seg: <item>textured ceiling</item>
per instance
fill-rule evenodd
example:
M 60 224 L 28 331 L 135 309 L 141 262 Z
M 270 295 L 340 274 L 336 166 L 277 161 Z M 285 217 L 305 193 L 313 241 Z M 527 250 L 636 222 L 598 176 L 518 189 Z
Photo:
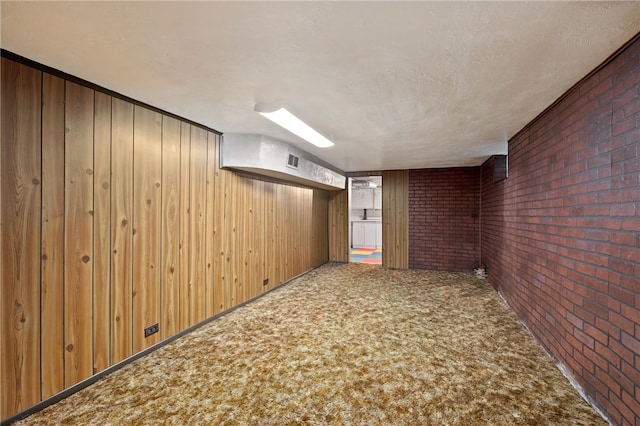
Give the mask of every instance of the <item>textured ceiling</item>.
M 285 140 L 345 171 L 378 170 L 478 165 L 492 154 L 505 153 L 506 141 L 563 93 L 640 30 L 640 2 L 164 2 L 1 2 L 1 46 L 5 49 L 226 133 L 258 133 Z M 285 131 L 253 111 L 255 103 L 282 101 L 288 109 L 336 143 L 333 148 L 317 149 Z

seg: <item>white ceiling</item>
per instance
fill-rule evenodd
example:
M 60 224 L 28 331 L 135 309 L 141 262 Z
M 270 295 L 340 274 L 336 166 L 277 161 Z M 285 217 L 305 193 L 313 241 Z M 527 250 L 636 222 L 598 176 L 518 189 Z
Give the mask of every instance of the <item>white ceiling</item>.
M 154 2 L 1 2 L 1 46 L 5 49 L 226 133 L 258 133 L 285 140 L 345 171 L 379 170 L 478 165 L 492 154 L 505 153 L 507 140 L 562 94 L 640 30 L 640 2 Z M 252 111 L 255 103 L 281 101 L 292 112 L 336 143 L 331 149 L 316 149 Z

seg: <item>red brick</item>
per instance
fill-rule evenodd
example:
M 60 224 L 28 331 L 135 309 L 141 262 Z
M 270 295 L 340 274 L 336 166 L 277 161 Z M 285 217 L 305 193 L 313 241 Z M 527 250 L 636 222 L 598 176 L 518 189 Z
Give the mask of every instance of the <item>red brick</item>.
M 636 127 L 636 122 L 635 117 L 629 117 L 614 123 L 612 127 L 612 135 L 615 136 L 630 132 L 632 132 Z
M 480 167 L 463 168 L 411 170 L 409 174 L 409 192 L 414 195 L 409 198 L 409 268 L 426 269 L 435 269 L 453 271 L 468 271 L 476 267 L 480 256 L 479 251 Z
M 621 302 L 615 299 L 611 298 L 608 294 L 604 293 L 600 293 L 596 295 L 596 301 L 600 304 L 607 307 L 609 310 L 619 314 L 621 311 Z
M 596 222 L 596 226 L 601 229 L 619 230 L 621 226 L 621 220 L 617 219 L 609 218 L 605 218 L 607 219 L 598 219 Z
M 631 382 L 640 385 L 640 370 L 638 370 L 628 363 L 623 361 L 621 365 L 622 365 L 621 371 L 624 376 L 628 377 Z
M 640 309 L 634 306 L 622 303 L 620 311 L 621 315 L 630 321 L 636 324 L 640 324 Z M 635 333 L 630 333 L 633 334 Z
M 635 301 L 635 294 L 631 291 L 612 285 L 609 289 L 609 295 L 617 300 L 628 305 L 633 305 Z
M 585 299 L 583 302 L 583 307 L 588 311 L 592 313 L 598 317 L 605 319 L 607 319 L 609 314 L 609 309 L 591 300 Z
M 611 232 L 610 235 L 610 242 L 614 244 L 618 244 L 632 246 L 636 246 L 636 237 L 633 233 L 619 232 Z
M 596 377 L 606 385 L 610 392 L 614 394 L 619 396 L 621 392 L 621 388 L 618 382 L 612 377 L 610 375 L 607 371 L 599 370 L 601 369 L 596 368 Z
M 550 353 L 568 367 L 590 397 L 603 409 L 614 424 L 640 424 L 637 389 L 629 384 L 637 385 L 640 366 L 640 235 L 640 41 L 636 41 L 610 63 L 582 82 L 564 98 L 509 141 L 510 178 L 495 184 L 491 180 L 492 164 L 489 160 L 481 167 L 481 256 L 490 266 L 490 278 L 519 316 Z M 545 319 L 555 318 L 554 332 Z
M 621 330 L 631 335 L 633 335 L 635 331 L 635 327 L 633 322 L 621 315 L 617 313 L 613 312 L 609 312 L 609 319 L 611 322 L 613 324 Z
M 599 353 L 594 350 L 587 348 L 586 347 L 583 351 L 584 356 L 588 358 L 594 365 L 600 368 L 606 372 L 609 367 L 609 363 L 606 358 Z
M 608 363 L 612 363 L 612 360 L 614 360 L 615 365 L 620 365 L 619 358 L 615 352 L 607 345 L 602 345 L 600 342 L 596 341 L 595 346 L 595 351 L 606 359 Z
M 624 426 L 636 426 L 635 420 L 633 420 L 636 416 L 636 411 L 627 404 L 627 402 L 629 399 L 626 393 L 625 393 L 619 398 L 615 395 L 610 398 L 615 401 L 620 408 L 620 412 L 625 420 L 621 423 Z M 633 419 L 631 420 L 626 420 L 627 419 Z M 626 399 L 621 399 L 624 397 Z
M 635 389 L 628 392 L 625 390 L 623 390 L 622 395 L 622 400 L 626 405 L 629 409 L 631 413 L 635 413 L 637 418 L 640 411 L 640 400 L 634 397 Z M 633 422 L 629 422 L 629 424 L 635 425 L 638 423 Z
M 612 424 L 617 425 L 622 425 L 622 415 L 616 405 L 619 401 L 612 402 L 609 398 L 609 394 L 600 394 L 602 393 L 595 395 L 597 403 L 607 415 L 608 418 Z
M 595 342 L 593 338 L 580 330 L 576 329 L 574 329 L 574 335 L 578 341 L 579 341 L 587 347 L 593 350 L 595 346 Z
M 567 312 L 566 317 L 567 321 L 572 324 L 572 325 L 578 329 L 582 329 L 584 324 L 583 320 L 577 317 L 573 314 L 571 312 Z
M 597 194 L 597 203 L 614 204 L 619 203 L 623 201 L 623 193 L 629 191 L 629 189 L 625 189 L 624 191 L 620 190 L 611 191 L 607 191 Z M 610 187 L 610 183 L 607 179 L 607 186 Z

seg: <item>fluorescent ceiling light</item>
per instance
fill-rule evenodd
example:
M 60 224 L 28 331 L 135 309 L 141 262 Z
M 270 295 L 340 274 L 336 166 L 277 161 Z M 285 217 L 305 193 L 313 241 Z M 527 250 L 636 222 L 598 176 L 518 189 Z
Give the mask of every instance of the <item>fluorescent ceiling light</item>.
M 303 139 L 316 146 L 322 148 L 332 147 L 334 144 L 315 130 L 282 107 L 276 109 L 265 107 L 262 103 L 255 106 L 254 110 L 270 120 Z

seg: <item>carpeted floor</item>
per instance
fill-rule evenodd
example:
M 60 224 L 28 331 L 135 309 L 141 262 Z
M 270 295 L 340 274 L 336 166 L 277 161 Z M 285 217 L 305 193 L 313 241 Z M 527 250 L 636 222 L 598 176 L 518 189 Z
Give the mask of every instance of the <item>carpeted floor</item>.
M 601 425 L 607 424 L 588 406 L 486 281 L 462 274 L 390 270 L 363 264 L 328 264 L 259 299 L 215 321 L 108 376 L 100 382 L 26 419 L 19 424 L 114 425 L 132 424 L 249 425 L 337 424 L 344 425 Z

